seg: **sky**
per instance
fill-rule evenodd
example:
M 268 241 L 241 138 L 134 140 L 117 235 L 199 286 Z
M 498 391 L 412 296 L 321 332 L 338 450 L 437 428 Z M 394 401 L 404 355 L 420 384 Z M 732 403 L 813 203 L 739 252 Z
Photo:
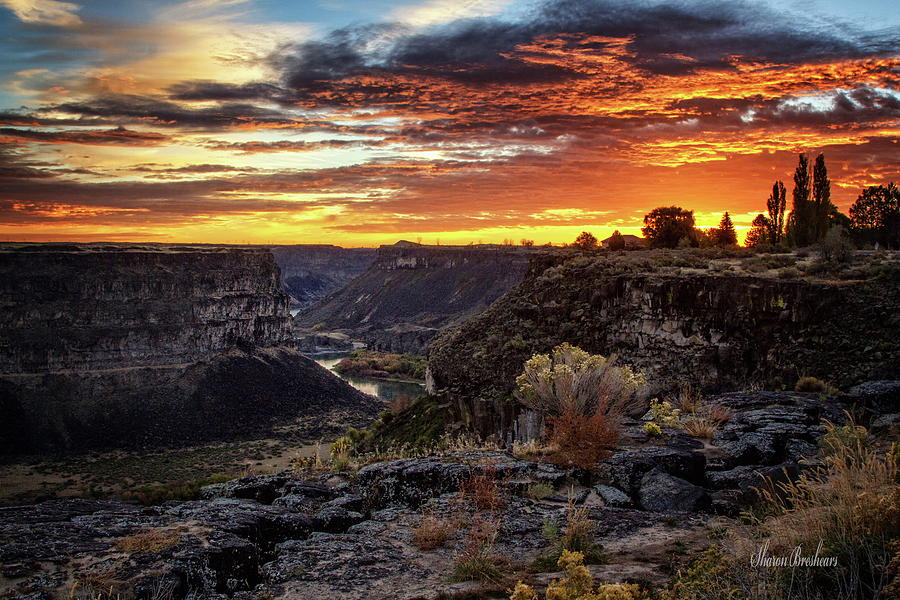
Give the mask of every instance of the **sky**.
M 257 0 L 119 1 L 0 0 L 0 219 L 0 241 L 134 241 L 279 244 L 310 243 L 369 246 L 405 240 L 449 244 L 529 239 L 540 244 L 570 242 L 584 229 L 602 239 L 615 230 L 639 235 L 643 215 L 656 206 L 678 205 L 694 210 L 699 227 L 715 226 L 727 210 L 742 234 L 764 206 L 775 179 L 790 188 L 798 153 L 825 154 L 835 203 L 845 212 L 864 187 L 900 181 L 900 5 L 893 1 L 553 0 Z

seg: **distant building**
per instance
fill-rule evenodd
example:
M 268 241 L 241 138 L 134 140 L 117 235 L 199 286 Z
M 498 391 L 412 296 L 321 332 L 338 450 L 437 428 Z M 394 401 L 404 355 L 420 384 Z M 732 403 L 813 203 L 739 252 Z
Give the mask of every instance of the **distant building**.
M 633 249 L 646 247 L 647 243 L 646 239 L 641 237 L 629 234 L 623 234 L 622 236 L 624 240 L 626 249 Z M 609 248 L 609 243 L 613 236 L 611 236 L 601 241 L 601 247 L 605 248 Z

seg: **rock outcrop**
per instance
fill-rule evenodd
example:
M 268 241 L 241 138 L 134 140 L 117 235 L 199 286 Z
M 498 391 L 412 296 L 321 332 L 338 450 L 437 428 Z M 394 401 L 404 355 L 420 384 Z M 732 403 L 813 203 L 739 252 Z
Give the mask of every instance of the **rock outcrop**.
M 485 310 L 490 304 L 523 278 L 531 257 L 547 251 L 539 248 L 483 245 L 467 247 L 455 246 L 424 246 L 403 242 L 390 246 L 381 246 L 369 269 L 327 300 L 296 315 L 297 327 L 343 331 L 364 339 L 370 348 L 384 351 L 422 353 L 431 338 L 441 331 Z
M 330 295 L 337 292 L 353 279 L 363 273 L 372 263 L 375 257 L 375 248 L 346 248 L 330 245 L 292 245 L 288 246 L 272 246 L 271 250 L 280 269 L 283 285 L 291 300 L 291 308 L 303 310 L 323 300 Z
M 671 273 L 619 259 L 582 257 L 564 261 L 548 258 L 536 261 L 526 279 L 481 314 L 432 341 L 428 355 L 433 391 L 446 392 L 456 400 L 459 420 L 474 423 L 481 434 L 509 434 L 519 411 L 510 400 L 515 378 L 532 353 L 544 353 L 566 341 L 591 352 L 612 355 L 645 373 L 658 394 L 674 390 L 682 383 L 690 383 L 711 392 L 759 387 L 774 389 L 792 385 L 801 376 L 815 376 L 844 389 L 866 379 L 897 378 L 900 373 L 900 311 L 900 280 L 896 270 L 874 281 L 815 281 L 723 274 L 700 268 Z
M 491 550 L 501 557 L 513 580 L 536 577 L 528 566 L 554 549 L 544 533 L 551 526 L 565 526 L 569 502 L 580 507 L 593 526 L 589 541 L 602 546 L 608 565 L 590 565 L 594 576 L 605 581 L 637 580 L 651 587 L 665 582 L 671 573 L 673 549 L 683 558 L 710 545 L 711 526 L 725 527 L 750 500 L 765 476 L 791 480 L 816 463 L 822 418 L 839 419 L 851 404 L 867 412 L 869 421 L 879 416 L 885 400 L 898 401 L 899 382 L 882 382 L 868 387 L 884 394 L 828 397 L 788 392 L 748 392 L 719 395 L 707 401 L 733 410 L 733 417 L 708 444 L 668 428 L 661 437 L 648 437 L 637 420 L 623 421 L 623 448 L 592 472 L 514 457 L 502 451 L 473 450 L 371 463 L 354 472 L 307 471 L 250 476 L 204 487 L 201 499 L 149 507 L 113 501 L 57 500 L 29 506 L 0 508 L 0 596 L 40 598 L 63 594 L 77 581 L 83 594 L 110 589 L 123 596 L 154 597 L 153 590 L 164 590 L 170 598 L 250 597 L 371 600 L 420 600 L 487 593 L 479 583 L 450 583 L 453 565 L 484 526 L 496 527 Z M 445 542 L 430 546 L 416 543 L 416 532 L 426 518 L 450 524 Z M 748 435 L 771 452 L 748 454 L 730 444 Z M 805 443 L 807 462 L 795 450 Z
M 373 398 L 360 394 L 289 347 L 293 325 L 272 254 L 264 249 L 200 247 L 101 245 L 7 245 L 0 253 L 0 454 L 129 446 L 155 446 L 266 431 L 278 420 L 336 410 L 359 409 L 361 415 L 377 410 Z

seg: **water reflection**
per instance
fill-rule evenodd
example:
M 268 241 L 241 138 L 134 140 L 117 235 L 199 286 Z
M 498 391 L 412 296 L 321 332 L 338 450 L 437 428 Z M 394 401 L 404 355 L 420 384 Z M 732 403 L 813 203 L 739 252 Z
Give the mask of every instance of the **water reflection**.
M 402 381 L 385 380 L 367 377 L 337 375 L 343 379 L 358 390 L 377 397 L 386 402 L 392 402 L 403 395 L 413 399 L 424 393 L 424 385 L 419 383 Z M 310 355 L 314 361 L 333 372 L 335 367 L 341 360 L 350 354 L 346 352 Z

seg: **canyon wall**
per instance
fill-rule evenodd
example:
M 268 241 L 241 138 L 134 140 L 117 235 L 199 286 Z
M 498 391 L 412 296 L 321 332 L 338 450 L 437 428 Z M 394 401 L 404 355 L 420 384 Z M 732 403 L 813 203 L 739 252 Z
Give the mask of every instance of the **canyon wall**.
M 428 356 L 432 391 L 444 392 L 455 400 L 457 417 L 485 433 L 509 434 L 520 412 L 512 398 L 514 380 L 532 353 L 545 353 L 565 341 L 595 353 L 618 356 L 620 362 L 645 371 L 655 394 L 677 390 L 680 384 L 689 383 L 709 391 L 791 387 L 800 376 L 814 376 L 843 388 L 868 379 L 888 379 L 900 376 L 900 281 L 896 273 L 874 280 L 839 281 L 790 279 L 717 272 L 702 269 L 650 270 L 603 258 L 579 258 L 567 261 L 537 261 L 526 280 L 478 316 L 432 341 Z
M 430 339 L 440 331 L 484 310 L 495 300 L 523 278 L 531 257 L 546 250 L 535 248 L 487 245 L 471 246 L 424 246 L 407 242 L 380 247 L 371 266 L 339 292 L 321 303 L 297 315 L 296 322 L 299 327 L 343 331 L 365 340 L 370 347 L 386 351 L 422 353 Z
M 288 246 L 272 246 L 271 250 L 280 269 L 283 285 L 291 300 L 291 308 L 303 310 L 337 292 L 350 281 L 364 272 L 374 260 L 376 251 L 374 248 L 346 248 L 330 245 L 292 245 Z
M 154 446 L 260 432 L 279 420 L 314 414 L 337 407 L 374 411 L 372 399 L 353 390 L 285 345 L 292 339 L 292 323 L 277 267 L 269 250 L 248 248 L 52 244 L 0 246 L 0 430 L 0 453 L 76 450 L 113 446 Z

